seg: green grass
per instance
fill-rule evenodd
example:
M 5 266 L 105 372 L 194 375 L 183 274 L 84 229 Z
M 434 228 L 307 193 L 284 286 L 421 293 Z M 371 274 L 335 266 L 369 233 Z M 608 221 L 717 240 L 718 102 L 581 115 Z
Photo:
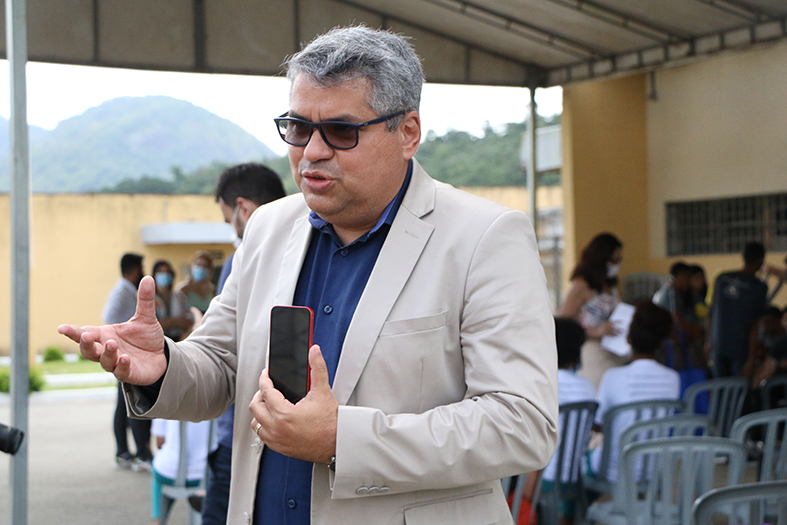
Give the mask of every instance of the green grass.
M 104 372 L 99 363 L 81 359 L 72 363 L 61 361 L 44 362 L 36 365 L 44 374 L 72 374 L 81 373 L 99 373 Z

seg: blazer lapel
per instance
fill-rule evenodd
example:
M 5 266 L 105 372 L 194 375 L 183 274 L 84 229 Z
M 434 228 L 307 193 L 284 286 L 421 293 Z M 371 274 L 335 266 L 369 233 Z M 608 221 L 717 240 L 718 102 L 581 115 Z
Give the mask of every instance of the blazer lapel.
M 308 220 L 308 213 L 295 220 L 285 248 L 275 294 L 275 305 L 292 305 L 295 290 L 308 246 L 312 227 Z
M 357 307 L 346 335 L 333 386 L 333 392 L 339 404 L 347 403 L 359 379 L 382 327 L 421 255 L 434 227 L 419 218 L 433 209 L 435 188 L 434 183 L 414 160 L 415 165 L 409 189 L 392 225 Z

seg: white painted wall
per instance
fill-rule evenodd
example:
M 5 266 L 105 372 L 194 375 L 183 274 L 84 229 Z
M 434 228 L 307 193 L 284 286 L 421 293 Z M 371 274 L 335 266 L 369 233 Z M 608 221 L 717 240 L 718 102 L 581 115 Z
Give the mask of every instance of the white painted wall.
M 669 202 L 761 194 L 787 191 L 787 42 L 769 47 L 728 55 L 686 66 L 658 71 L 656 75 L 657 100 L 647 101 L 649 196 L 650 253 L 652 257 L 665 257 L 665 203 Z

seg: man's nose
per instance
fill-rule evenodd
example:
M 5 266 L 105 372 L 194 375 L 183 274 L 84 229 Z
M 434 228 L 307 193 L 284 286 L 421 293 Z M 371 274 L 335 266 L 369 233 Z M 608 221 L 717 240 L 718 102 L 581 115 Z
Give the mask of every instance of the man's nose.
M 332 157 L 335 151 L 326 143 L 318 129 L 314 129 L 311 137 L 304 150 L 304 157 L 311 162 L 327 159 Z

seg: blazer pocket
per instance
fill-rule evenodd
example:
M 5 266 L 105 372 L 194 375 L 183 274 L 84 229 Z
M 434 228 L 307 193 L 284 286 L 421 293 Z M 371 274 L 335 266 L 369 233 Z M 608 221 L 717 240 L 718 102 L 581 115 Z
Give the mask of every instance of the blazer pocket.
M 493 490 L 489 489 L 454 498 L 420 504 L 404 509 L 405 525 L 493 525 L 498 523 L 492 499 Z
M 437 314 L 416 318 L 391 321 L 385 323 L 380 333 L 381 338 L 433 330 L 445 326 L 447 318 L 447 309 Z

